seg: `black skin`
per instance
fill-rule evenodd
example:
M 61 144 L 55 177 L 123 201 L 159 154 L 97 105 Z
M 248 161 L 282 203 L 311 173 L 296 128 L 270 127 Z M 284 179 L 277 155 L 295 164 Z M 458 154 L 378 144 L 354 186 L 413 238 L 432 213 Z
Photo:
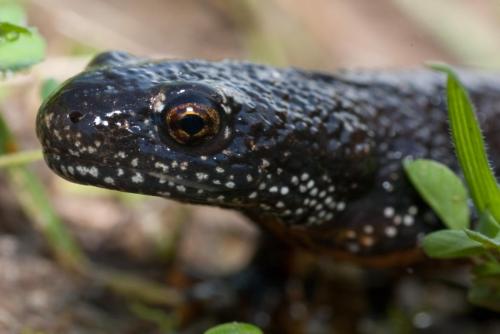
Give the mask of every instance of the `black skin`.
M 441 224 L 415 192 L 404 174 L 401 161 L 406 158 L 431 158 L 458 169 L 450 141 L 444 98 L 444 76 L 428 70 L 339 72 L 328 74 L 231 61 L 151 61 L 120 52 L 108 52 L 97 56 L 82 73 L 68 80 L 41 106 L 37 120 L 37 131 L 49 168 L 70 181 L 125 191 L 166 197 L 185 202 L 214 205 L 239 210 L 268 230 L 293 244 L 361 263 L 388 265 L 410 262 L 419 256 L 418 242 L 425 233 L 440 228 Z M 494 162 L 499 162 L 500 146 L 500 123 L 496 119 L 500 113 L 500 79 L 493 75 L 459 72 L 475 103 Z M 171 121 L 188 111 L 196 114 L 180 121 Z M 201 120 L 198 111 L 209 118 Z M 204 126 L 208 134 L 198 133 Z

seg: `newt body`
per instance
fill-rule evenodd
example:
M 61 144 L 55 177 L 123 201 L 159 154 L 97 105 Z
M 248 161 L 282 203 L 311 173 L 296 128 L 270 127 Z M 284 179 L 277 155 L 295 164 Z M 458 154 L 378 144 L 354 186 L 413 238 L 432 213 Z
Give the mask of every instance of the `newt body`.
M 425 233 L 440 227 L 440 223 L 411 187 L 402 169 L 402 160 L 409 157 L 434 159 L 458 169 L 450 141 L 444 98 L 444 76 L 425 70 L 382 72 L 341 72 L 329 74 L 231 61 L 149 61 L 119 52 L 110 52 L 97 56 L 84 72 L 67 81 L 40 109 L 37 120 L 37 133 L 43 147 L 47 163 L 56 173 L 71 181 L 124 191 L 165 197 L 185 202 L 233 208 L 246 214 L 266 229 L 297 245 L 361 262 L 391 264 L 410 261 L 418 253 L 418 242 Z M 500 152 L 500 77 L 462 72 L 461 76 L 479 110 L 479 114 L 495 163 Z

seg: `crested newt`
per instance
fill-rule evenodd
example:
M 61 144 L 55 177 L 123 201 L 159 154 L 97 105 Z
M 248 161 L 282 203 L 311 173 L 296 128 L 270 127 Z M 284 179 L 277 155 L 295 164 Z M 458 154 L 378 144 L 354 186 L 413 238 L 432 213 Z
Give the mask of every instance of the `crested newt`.
M 420 256 L 419 241 L 425 234 L 442 226 L 438 219 L 419 197 L 404 174 L 401 161 L 406 158 L 431 158 L 458 169 L 449 135 L 444 94 L 444 75 L 425 69 L 382 71 L 340 71 L 331 74 L 290 68 L 281 68 L 230 60 L 211 62 L 200 60 L 151 61 L 122 52 L 113 51 L 97 55 L 83 72 L 65 82 L 40 108 L 37 118 L 37 132 L 48 166 L 64 178 L 74 182 L 130 192 L 160 196 L 184 202 L 217 206 L 234 209 L 245 214 L 265 229 L 296 245 L 363 264 L 393 265 L 412 261 Z M 460 75 L 479 111 L 479 115 L 494 162 L 500 161 L 500 77 L 492 74 L 460 71 Z

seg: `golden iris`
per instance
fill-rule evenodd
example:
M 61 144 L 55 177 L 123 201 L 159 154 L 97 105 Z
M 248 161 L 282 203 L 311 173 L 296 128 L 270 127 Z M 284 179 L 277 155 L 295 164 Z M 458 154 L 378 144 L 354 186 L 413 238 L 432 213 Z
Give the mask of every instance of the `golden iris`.
M 204 104 L 196 103 L 183 103 L 168 110 L 165 116 L 169 134 L 175 141 L 181 144 L 196 144 L 211 139 L 219 132 L 220 126 L 220 115 L 216 110 Z

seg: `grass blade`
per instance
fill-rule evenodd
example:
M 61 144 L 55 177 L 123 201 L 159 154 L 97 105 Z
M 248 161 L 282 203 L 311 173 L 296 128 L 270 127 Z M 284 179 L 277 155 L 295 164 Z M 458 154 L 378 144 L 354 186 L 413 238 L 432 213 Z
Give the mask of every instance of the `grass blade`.
M 59 261 L 63 264 L 72 269 L 80 271 L 87 261 L 81 250 L 70 235 L 66 228 L 53 209 L 44 190 L 43 186 L 37 176 L 25 166 L 15 166 L 10 165 L 5 171 L 14 188 L 14 193 L 24 210 L 37 225 L 46 238 L 50 247 Z M 6 123 L 0 115 L 0 159 L 9 156 L 16 156 L 16 145 L 13 137 Z M 4 155 L 8 153 L 12 153 L 6 156 Z
M 460 82 L 457 76 L 451 68 L 445 65 L 436 64 L 431 67 L 447 74 L 447 94 L 448 110 L 452 136 L 457 156 L 462 169 L 473 200 L 476 207 L 480 213 L 489 210 L 493 217 L 500 222 L 500 192 L 495 178 L 488 161 L 482 134 L 469 97 L 466 91 Z

